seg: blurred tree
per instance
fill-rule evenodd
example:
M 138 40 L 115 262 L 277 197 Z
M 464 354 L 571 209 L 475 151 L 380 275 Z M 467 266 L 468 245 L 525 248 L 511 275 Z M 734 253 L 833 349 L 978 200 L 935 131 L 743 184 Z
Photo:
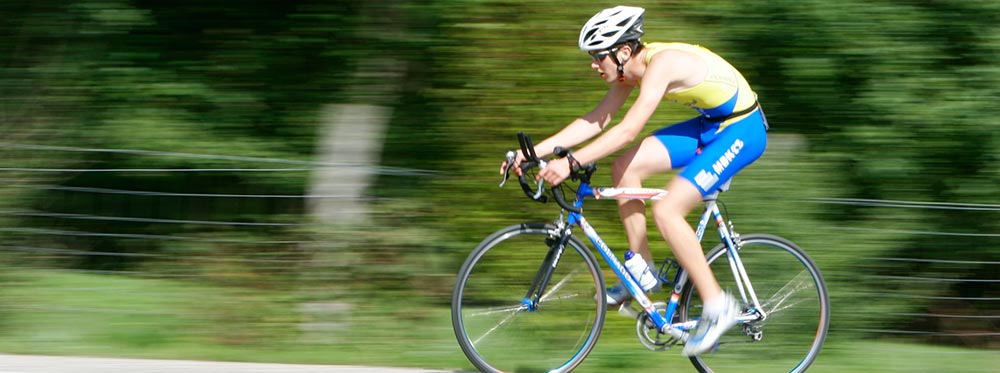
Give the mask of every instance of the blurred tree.
M 1000 47 L 994 25 L 1000 4 L 984 1 L 935 1 L 931 2 L 853 1 L 833 3 L 808 0 L 742 4 L 726 1 L 700 2 L 696 5 L 682 5 L 682 13 L 697 17 L 700 23 L 723 31 L 720 38 L 738 59 L 749 62 L 748 75 L 759 91 L 774 132 L 792 131 L 812 135 L 813 151 L 829 155 L 842 165 L 842 196 L 849 198 L 983 204 L 995 203 L 1000 192 L 998 184 L 996 118 L 1000 111 L 992 102 L 1000 95 L 1000 70 L 995 63 Z M 994 273 L 998 254 L 992 246 L 982 244 L 981 232 L 997 232 L 1000 213 L 995 208 L 917 209 L 889 216 L 875 215 L 884 210 L 844 208 L 835 220 L 876 227 L 928 233 L 893 242 L 887 247 L 872 247 L 869 257 L 913 258 L 919 260 L 874 267 L 859 262 L 857 270 L 868 274 L 969 280 L 982 282 L 925 281 L 885 282 L 882 276 L 873 287 L 885 287 L 923 296 L 925 300 L 908 303 L 909 311 L 926 312 L 940 302 L 926 297 L 996 298 L 1000 293 L 1000 283 L 982 280 Z M 987 316 L 1000 310 L 994 302 L 978 303 Z M 947 260 L 969 261 L 963 270 Z M 987 321 L 979 331 L 992 329 Z
M 254 1 L 38 0 L 0 2 L 0 57 L 0 127 L 4 143 L 110 149 L 136 149 L 312 161 L 323 106 L 333 104 L 374 104 L 390 109 L 382 152 L 383 165 L 443 171 L 436 177 L 380 176 L 376 181 L 376 225 L 359 227 L 345 244 L 372 250 L 377 266 L 358 270 L 379 286 L 407 284 L 409 272 L 438 274 L 440 279 L 468 251 L 466 246 L 509 217 L 523 218 L 527 209 L 514 192 L 498 196 L 491 188 L 500 154 L 512 146 L 515 130 L 545 135 L 587 110 L 604 93 L 575 44 L 580 24 L 606 3 L 582 2 L 490 0 L 386 1 Z M 837 164 L 833 197 L 990 204 L 998 193 L 1000 143 L 994 133 L 1000 87 L 1000 35 L 994 25 L 1000 6 L 996 1 L 786 0 L 748 3 L 726 0 L 695 2 L 637 2 L 649 10 L 649 40 L 677 40 L 704 44 L 738 65 L 758 91 L 775 133 L 807 133 L 814 155 Z M 307 222 L 303 199 L 241 201 L 106 194 L 84 196 L 74 191 L 0 187 L 0 204 L 9 209 L 176 219 Z M 295 242 L 307 234 L 295 228 L 195 227 L 5 216 L 6 224 L 91 232 L 215 238 L 212 244 L 155 244 L 117 237 L 50 236 L 32 244 L 107 252 L 301 256 L 295 245 L 265 245 L 244 251 L 218 241 L 247 236 Z M 2 178 L 19 184 L 161 192 L 303 195 L 310 181 L 306 173 L 79 173 L 51 174 L 8 172 Z M 846 207 L 816 219 L 893 230 L 966 234 L 998 231 L 998 211 L 917 209 L 888 214 Z M 5 165 L 44 168 L 230 168 L 232 160 L 97 152 L 30 151 L 12 145 L 0 149 Z M 996 251 L 973 235 L 927 235 L 863 244 L 871 256 L 998 262 Z M 868 267 L 852 263 L 846 273 L 862 271 L 976 279 L 996 273 L 983 264 L 958 273 L 943 265 L 917 261 L 902 265 Z M 138 268 L 154 259 L 104 255 L 73 263 L 76 267 L 108 269 Z M 995 281 L 972 286 L 946 285 L 904 291 L 998 297 Z M 401 292 L 416 289 L 440 297 L 447 280 L 433 286 L 402 285 Z M 691 114 L 664 106 L 663 122 Z M 384 237 L 384 227 L 411 227 L 418 220 L 420 227 Z M 6 242 L 29 239 L 5 232 Z M 916 310 L 929 304 L 906 305 Z

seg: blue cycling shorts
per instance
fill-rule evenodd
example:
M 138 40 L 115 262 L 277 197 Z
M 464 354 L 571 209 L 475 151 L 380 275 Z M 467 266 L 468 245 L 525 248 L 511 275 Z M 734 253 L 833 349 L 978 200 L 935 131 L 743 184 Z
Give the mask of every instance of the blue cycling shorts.
M 703 117 L 698 117 L 657 130 L 653 135 L 667 148 L 673 169 L 685 168 L 677 175 L 689 181 L 699 189 L 704 197 L 713 192 L 721 185 L 730 179 L 739 171 L 759 158 L 766 148 L 767 136 L 766 118 L 760 109 L 737 122 L 729 124 L 720 132 L 718 122 L 710 121 Z

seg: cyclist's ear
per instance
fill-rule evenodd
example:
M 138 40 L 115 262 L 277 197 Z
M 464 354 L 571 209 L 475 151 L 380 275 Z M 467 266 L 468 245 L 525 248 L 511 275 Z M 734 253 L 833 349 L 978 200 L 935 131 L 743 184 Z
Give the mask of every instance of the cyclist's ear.
M 631 42 L 626 42 L 628 43 L 621 44 L 621 47 L 616 48 L 618 53 L 622 54 L 618 57 L 623 61 L 629 59 L 635 54 L 636 50 L 635 45 Z

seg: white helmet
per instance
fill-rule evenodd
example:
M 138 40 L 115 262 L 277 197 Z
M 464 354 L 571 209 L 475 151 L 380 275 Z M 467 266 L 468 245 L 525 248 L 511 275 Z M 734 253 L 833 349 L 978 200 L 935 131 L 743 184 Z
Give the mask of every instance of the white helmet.
M 644 9 L 638 7 L 618 6 L 613 8 L 605 9 L 593 16 L 582 28 L 579 39 L 579 48 L 584 51 L 604 50 L 627 41 L 638 40 L 643 34 L 643 17 Z

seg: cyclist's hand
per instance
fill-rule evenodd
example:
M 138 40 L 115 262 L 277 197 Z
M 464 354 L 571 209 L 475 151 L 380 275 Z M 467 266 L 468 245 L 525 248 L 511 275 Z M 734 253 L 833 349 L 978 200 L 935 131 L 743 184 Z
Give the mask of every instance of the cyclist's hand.
M 568 159 L 566 158 L 560 158 L 548 161 L 544 169 L 538 172 L 538 178 L 543 179 L 551 185 L 558 185 L 570 176 L 571 170 Z
M 519 177 L 523 174 L 520 168 L 520 165 L 525 159 L 520 149 L 516 151 L 515 159 L 513 163 L 513 168 L 517 176 Z M 501 164 L 500 170 L 500 174 L 504 175 L 507 169 L 508 165 L 508 160 L 505 159 Z

